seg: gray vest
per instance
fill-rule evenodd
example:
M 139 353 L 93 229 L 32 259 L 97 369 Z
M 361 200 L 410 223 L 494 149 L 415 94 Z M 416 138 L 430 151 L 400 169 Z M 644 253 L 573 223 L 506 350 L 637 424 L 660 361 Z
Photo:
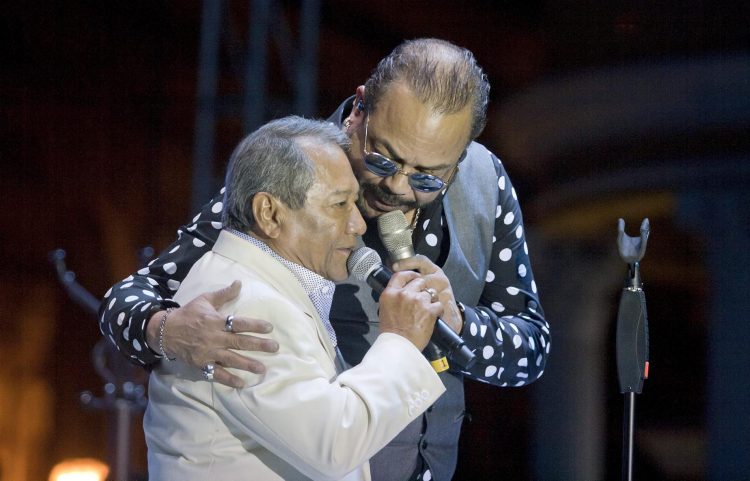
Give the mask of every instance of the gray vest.
M 489 151 L 480 144 L 472 143 L 456 177 L 442 203 L 450 232 L 450 250 L 443 269 L 451 284 L 456 300 L 470 306 L 477 305 L 484 286 L 491 253 L 497 202 L 498 180 Z M 418 464 L 420 454 L 430 468 L 433 479 L 439 481 L 450 480 L 456 468 L 458 441 L 464 411 L 463 373 L 451 370 L 439 374 L 447 390 L 435 404 L 408 426 L 392 441 L 370 460 L 373 481 L 399 481 L 409 479 Z M 377 307 L 368 284 L 348 281 L 337 286 L 331 317 L 344 358 L 351 364 L 358 364 L 379 333 Z

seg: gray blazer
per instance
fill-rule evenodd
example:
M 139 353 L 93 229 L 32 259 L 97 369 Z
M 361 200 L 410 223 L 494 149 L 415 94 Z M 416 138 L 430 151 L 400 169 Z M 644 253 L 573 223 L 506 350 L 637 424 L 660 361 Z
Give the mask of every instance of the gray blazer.
M 474 141 L 469 146 L 466 157 L 460 166 L 460 172 L 446 194 L 443 204 L 450 232 L 450 251 L 442 270 L 450 280 L 456 300 L 471 306 L 477 305 L 485 283 L 491 252 L 497 202 L 498 179 L 489 150 Z M 463 373 L 452 369 L 439 375 L 447 391 L 430 409 L 412 423 L 370 461 L 373 478 L 380 480 L 407 480 L 416 468 L 419 455 L 426 461 L 435 480 L 450 480 L 456 468 L 459 435 L 464 412 Z M 338 285 L 336 299 L 330 316 L 341 345 L 350 347 L 347 361 L 357 363 L 378 335 L 377 303 L 373 299 L 370 288 L 367 284 L 349 280 Z

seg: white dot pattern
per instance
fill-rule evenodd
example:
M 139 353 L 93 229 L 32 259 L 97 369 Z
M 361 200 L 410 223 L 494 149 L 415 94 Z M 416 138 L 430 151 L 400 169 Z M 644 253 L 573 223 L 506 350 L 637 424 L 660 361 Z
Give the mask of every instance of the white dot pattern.
M 535 285 L 528 258 L 529 253 L 514 189 L 505 175 L 501 172 L 498 176 L 498 202 L 494 208 L 495 228 L 492 238 L 492 257 L 484 275 L 485 287 L 480 305 L 466 310 L 468 316 L 464 335 L 473 350 L 481 354 L 474 372 L 475 378 L 500 385 L 513 386 L 525 384 L 536 378 L 543 369 L 547 353 L 546 349 L 548 332 L 539 329 L 544 320 L 535 295 Z M 448 234 L 446 229 L 438 228 L 444 224 L 444 216 L 434 212 L 430 215 L 425 212 L 429 220 L 421 222 L 414 236 L 416 251 L 435 260 L 440 254 L 440 248 Z M 496 170 L 503 171 L 497 161 Z
M 502 386 L 521 386 L 538 378 L 543 372 L 550 349 L 549 330 L 537 297 L 537 288 L 532 271 L 516 192 L 500 161 L 486 149 L 470 148 L 465 163 L 474 163 L 490 157 L 497 173 L 497 201 L 481 219 L 494 218 L 492 244 L 485 247 L 489 264 L 475 272 L 486 281 L 477 306 L 466 307 L 466 326 L 463 336 L 469 347 L 479 354 L 479 360 L 467 376 Z M 146 346 L 143 325 L 151 309 L 177 305 L 170 299 L 192 265 L 201 255 L 209 250 L 222 228 L 223 190 L 221 194 L 214 197 L 190 223 L 177 231 L 177 241 L 149 265 L 108 292 L 106 304 L 102 306 L 100 330 L 127 356 L 143 364 L 153 363 L 158 357 Z M 437 201 L 426 208 L 414 234 L 415 251 L 435 261 L 451 243 L 448 233 L 454 213 L 444 211 L 442 201 Z M 421 479 L 432 479 L 429 469 L 422 473 Z M 140 311 L 145 303 L 152 302 L 145 311 Z M 451 188 L 464 188 L 457 181 Z M 157 282 L 157 287 L 147 278 Z

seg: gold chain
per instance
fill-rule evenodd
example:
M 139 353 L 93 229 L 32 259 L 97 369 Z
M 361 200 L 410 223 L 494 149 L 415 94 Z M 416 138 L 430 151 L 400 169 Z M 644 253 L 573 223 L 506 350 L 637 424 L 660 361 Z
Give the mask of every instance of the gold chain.
M 420 216 L 421 210 L 418 206 L 417 208 L 409 228 L 412 232 L 415 229 Z

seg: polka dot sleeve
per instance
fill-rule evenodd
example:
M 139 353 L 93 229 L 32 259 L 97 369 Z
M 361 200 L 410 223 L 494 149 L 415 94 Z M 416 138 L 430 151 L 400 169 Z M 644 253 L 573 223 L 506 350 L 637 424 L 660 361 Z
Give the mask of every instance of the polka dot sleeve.
M 492 155 L 498 177 L 498 200 L 491 258 L 484 288 L 477 307 L 466 307 L 464 330 L 461 335 L 469 347 L 477 353 L 478 361 L 467 375 L 477 380 L 501 386 L 520 386 L 534 381 L 542 375 L 550 347 L 549 327 L 540 304 L 530 262 L 521 212 L 516 193 L 500 161 Z
M 116 347 L 134 362 L 143 365 L 154 364 L 161 356 L 157 355 L 158 347 L 147 345 L 145 334 L 146 320 L 155 311 L 179 305 L 171 299 L 192 266 L 204 253 L 210 250 L 217 238 L 222 226 L 221 220 L 224 188 L 193 218 L 191 223 L 178 229 L 176 241 L 168 247 L 145 267 L 114 285 L 105 295 L 99 310 L 100 330 Z

